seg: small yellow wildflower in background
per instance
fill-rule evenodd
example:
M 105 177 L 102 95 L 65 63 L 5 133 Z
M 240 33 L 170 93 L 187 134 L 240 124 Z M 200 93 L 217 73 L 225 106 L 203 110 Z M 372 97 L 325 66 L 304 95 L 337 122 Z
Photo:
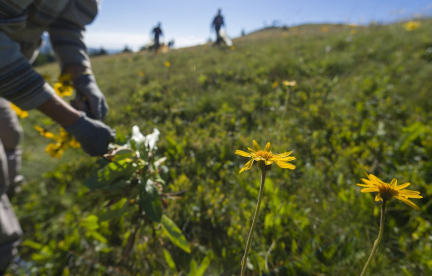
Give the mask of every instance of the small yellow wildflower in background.
M 64 144 L 60 143 L 49 143 L 45 149 L 45 152 L 49 155 L 54 158 L 60 158 L 63 154 L 65 150 Z
M 279 84 L 278 81 L 276 81 L 272 84 L 272 88 L 277 88 Z
M 26 118 L 27 116 L 28 118 L 28 112 L 21 109 L 17 106 L 12 103 L 10 103 L 11 107 L 11 108 L 17 115 L 19 117 L 22 119 Z
M 59 133 L 60 134 L 56 135 L 46 130 L 41 127 L 36 125 L 35 128 L 39 133 L 40 135 L 45 137 L 54 141 L 54 142 L 49 143 L 45 149 L 45 152 L 49 155 L 54 158 L 60 158 L 69 146 L 72 148 L 78 148 L 81 146 L 79 142 L 62 128 L 59 129 Z
M 417 21 L 411 21 L 407 22 L 404 26 L 406 31 L 410 31 L 418 29 L 420 27 L 421 23 Z
M 79 142 L 73 137 L 70 139 L 69 146 L 72 148 L 80 148 L 81 146 Z
M 394 177 L 389 185 L 382 181 L 374 175 L 366 173 L 368 179 L 361 178 L 365 184 L 357 184 L 358 186 L 365 187 L 361 191 L 362 193 L 373 192 L 378 192 L 375 198 L 375 201 L 390 201 L 395 197 L 416 210 L 420 210 L 418 206 L 408 198 L 423 198 L 418 191 L 407 190 L 403 190 L 411 184 L 409 183 L 405 183 L 397 187 L 397 181 Z
M 145 73 L 144 75 L 144 72 L 140 71 L 139 74 L 140 77 L 144 77 Z
M 56 136 L 52 133 L 46 130 L 39 126 L 35 125 L 36 126 L 34 128 L 38 131 L 40 135 L 46 137 L 44 138 L 52 139 Z
M 349 32 L 352 34 L 353 34 L 353 35 L 357 33 L 357 29 L 353 29 Z
M 327 33 L 329 29 L 327 28 L 329 27 L 322 27 L 321 30 L 323 33 Z
M 294 156 L 289 156 L 292 152 L 292 151 L 279 154 L 274 154 L 270 151 L 271 149 L 271 145 L 269 141 L 262 151 L 259 146 L 255 140 L 253 140 L 253 145 L 254 149 L 248 148 L 249 153 L 240 150 L 236 150 L 235 154 L 245 157 L 251 158 L 251 160 L 245 164 L 245 166 L 241 169 L 239 173 L 244 172 L 242 171 L 249 170 L 252 166 L 254 161 L 264 161 L 265 165 L 269 166 L 275 163 L 280 167 L 286 169 L 294 170 L 296 168 L 293 164 L 287 163 L 296 159 Z
M 235 50 L 235 46 L 233 44 L 231 47 L 231 50 Z
M 55 83 L 53 87 L 57 95 L 61 96 L 59 97 L 72 96 L 73 92 L 73 87 L 70 74 L 63 74 L 58 77 L 58 81 Z
M 171 67 L 171 63 L 169 61 L 165 61 L 164 64 L 167 68 Z
M 291 81 L 285 80 L 281 83 L 286 86 L 296 86 L 297 84 L 297 82 L 295 80 Z

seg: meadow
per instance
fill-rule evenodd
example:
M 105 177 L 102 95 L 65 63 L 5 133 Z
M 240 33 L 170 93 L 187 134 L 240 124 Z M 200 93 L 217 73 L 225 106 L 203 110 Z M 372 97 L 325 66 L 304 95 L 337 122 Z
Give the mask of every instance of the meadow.
M 109 206 L 105 191 L 91 191 L 82 183 L 100 164 L 100 159 L 87 157 L 80 149 L 70 149 L 58 160 L 49 157 L 44 151 L 48 141 L 34 129 L 35 124 L 48 126 L 52 123 L 33 110 L 22 122 L 25 130 L 23 172 L 29 181 L 13 202 L 25 233 L 25 240 L 20 249 L 20 258 L 26 261 L 16 273 L 46 275 L 238 275 L 242 256 L 258 193 L 260 171 L 255 167 L 239 175 L 239 170 L 248 160 L 234 154 L 236 150 L 247 150 L 255 139 L 261 146 L 270 141 L 274 152 L 293 151 L 295 171 L 282 170 L 274 166 L 268 174 L 261 208 L 248 261 L 248 275 L 360 275 L 378 232 L 380 206 L 371 194 L 362 194 L 357 184 L 367 171 L 388 182 L 394 177 L 401 183 L 410 182 L 413 190 L 420 191 L 424 198 L 415 200 L 421 211 L 413 210 L 398 200 L 388 203 L 383 241 L 366 275 L 432 275 L 432 100 L 432 19 L 422 20 L 419 29 L 407 31 L 403 23 L 363 26 L 335 25 L 307 25 L 290 28 L 270 28 L 234 40 L 234 48 L 217 48 L 207 45 L 181 49 L 158 55 L 142 52 L 92 58 L 92 65 L 98 84 L 107 97 L 111 109 L 105 122 L 116 129 L 119 140 L 126 140 L 135 124 L 146 134 L 157 128 L 161 132 L 156 156 L 166 156 L 163 193 L 174 195 L 164 197 L 164 212 L 178 225 L 189 243 L 190 254 L 173 244 L 158 224 L 148 220 L 137 226 L 128 211 L 111 220 L 99 221 L 88 228 L 89 219 L 122 207 L 117 203 Z M 56 63 L 36 68 L 41 73 L 55 79 L 59 73 Z M 286 87 L 284 81 L 297 81 L 297 86 Z M 137 231 L 134 241 L 128 238 Z

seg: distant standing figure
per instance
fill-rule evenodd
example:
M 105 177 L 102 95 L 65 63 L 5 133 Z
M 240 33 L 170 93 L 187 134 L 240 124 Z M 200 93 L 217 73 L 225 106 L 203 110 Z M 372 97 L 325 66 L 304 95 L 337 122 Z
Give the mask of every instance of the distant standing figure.
M 222 15 L 221 14 L 221 9 L 219 9 L 217 14 L 212 23 L 212 27 L 214 27 L 216 32 L 216 44 L 219 45 L 223 39 L 220 35 L 220 30 L 222 26 L 225 26 L 224 20 Z
M 161 27 L 161 23 L 159 22 L 157 26 L 153 29 L 152 33 L 154 34 L 154 46 L 155 52 L 157 52 L 161 45 L 159 40 L 160 36 L 163 36 L 163 33 L 160 27 Z

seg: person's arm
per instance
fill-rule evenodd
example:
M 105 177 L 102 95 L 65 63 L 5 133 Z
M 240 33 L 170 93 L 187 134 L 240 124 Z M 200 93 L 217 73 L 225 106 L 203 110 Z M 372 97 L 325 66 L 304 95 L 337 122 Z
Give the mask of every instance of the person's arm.
M 92 22 L 98 11 L 100 1 L 94 0 L 76 0 L 70 2 L 61 15 L 52 22 L 49 27 L 50 40 L 60 64 L 63 73 L 67 73 L 71 75 L 77 94 L 77 99 L 72 103 L 75 103 L 74 107 L 84 111 L 92 118 L 96 119 L 103 120 L 108 110 L 108 104 L 103 94 L 97 85 L 95 78 L 92 74 L 90 60 L 88 55 L 86 46 L 83 40 L 86 25 Z M 85 104 L 77 105 L 76 102 L 83 102 L 85 98 Z
M 12 102 L 23 110 L 27 110 L 34 109 L 48 100 L 53 96 L 54 92 L 53 88 L 45 82 L 41 75 L 35 72 L 33 68 L 21 53 L 19 44 L 11 40 L 7 34 L 2 30 L 4 26 L 0 26 L 0 96 Z
M 76 121 L 82 117 L 81 113 L 66 103 L 63 99 L 56 95 L 52 95 L 54 96 L 36 108 L 41 112 L 52 119 L 59 124 L 64 128 L 72 126 Z

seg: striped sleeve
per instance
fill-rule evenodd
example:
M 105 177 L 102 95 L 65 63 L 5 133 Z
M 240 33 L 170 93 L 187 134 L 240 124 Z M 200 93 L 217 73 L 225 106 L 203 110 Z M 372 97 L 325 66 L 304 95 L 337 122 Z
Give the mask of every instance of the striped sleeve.
M 5 98 L 24 110 L 34 109 L 52 97 L 54 91 L 49 85 L 45 83 L 44 79 L 38 74 L 34 70 L 28 62 L 22 55 L 20 51 L 20 47 L 18 43 L 11 40 L 4 32 L 0 30 L 0 96 Z
M 83 39 L 85 28 L 85 26 L 91 23 L 97 15 L 100 0 L 71 0 L 61 15 L 50 24 L 49 31 L 51 42 L 52 45 L 62 68 L 69 65 L 81 65 L 89 68 L 91 67 L 89 58 L 87 54 L 87 49 Z

